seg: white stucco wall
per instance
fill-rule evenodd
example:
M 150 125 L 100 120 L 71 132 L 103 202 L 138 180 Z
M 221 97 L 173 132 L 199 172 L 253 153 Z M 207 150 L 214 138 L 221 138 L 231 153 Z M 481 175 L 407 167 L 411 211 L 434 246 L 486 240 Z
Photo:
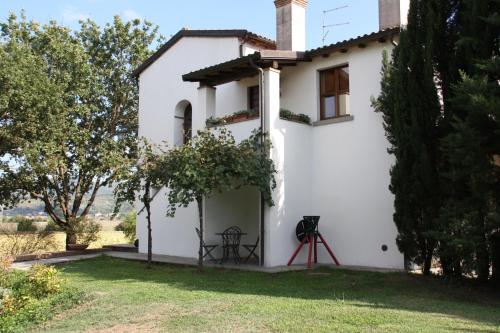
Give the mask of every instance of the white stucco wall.
M 389 172 L 393 159 L 387 152 L 388 143 L 384 135 L 381 115 L 375 113 L 370 105 L 370 97 L 378 95 L 380 88 L 380 72 L 383 48 L 391 49 L 391 44 L 374 42 L 362 49 L 354 47 L 346 53 L 334 53 L 329 58 L 317 57 L 311 62 L 301 63 L 294 67 L 287 67 L 279 73 L 279 84 L 275 84 L 273 111 L 268 120 L 273 142 L 273 157 L 279 172 L 277 176 L 278 186 L 274 193 L 276 206 L 265 210 L 265 257 L 267 266 L 285 265 L 298 243 L 295 237 L 295 226 L 303 215 L 320 215 L 320 229 L 342 264 L 395 268 L 403 268 L 403 256 L 398 252 L 395 242 L 397 233 L 392 219 L 393 209 L 393 197 L 388 189 L 390 179 Z M 237 57 L 239 53 L 239 43 L 237 39 L 184 38 L 144 72 L 140 80 L 140 134 L 156 142 L 173 139 L 175 107 L 182 101 L 189 101 L 193 108 L 193 118 L 197 117 L 198 89 L 196 84 L 182 82 L 181 75 L 191 71 Z M 293 112 L 308 114 L 314 122 L 319 119 L 319 70 L 349 63 L 350 77 L 350 113 L 355 120 L 314 127 L 282 120 L 278 116 L 280 106 Z M 179 210 L 175 219 L 165 218 L 166 199 L 160 194 L 153 204 L 153 249 L 155 253 L 192 257 L 197 255 L 196 239 L 197 213 L 195 205 Z M 254 201 L 250 190 L 237 193 L 218 195 L 207 201 L 205 209 L 207 216 L 206 233 L 207 241 L 217 241 L 214 235 L 234 220 L 240 222 L 250 233 L 248 243 L 256 238 L 254 226 L 258 226 L 258 205 Z M 247 87 L 257 84 L 257 77 L 218 86 L 216 92 L 216 116 L 221 116 L 247 108 Z M 237 141 L 247 138 L 251 131 L 259 126 L 259 119 L 228 125 Z M 141 253 L 146 251 L 145 222 L 142 214 L 137 221 Z M 319 262 L 332 263 L 320 244 L 319 249 Z M 306 256 L 305 248 L 294 263 L 304 263 Z M 389 247 L 387 253 L 380 250 L 383 243 Z M 248 200 L 250 204 L 239 207 L 240 201 Z
M 272 155 L 278 172 L 276 176 L 277 186 L 274 195 L 275 206 L 267 209 L 265 225 L 266 225 L 265 235 L 267 243 L 265 249 L 266 259 L 265 266 L 271 266 L 285 265 L 292 254 L 296 244 L 295 228 L 297 223 L 305 215 L 314 215 L 311 198 L 312 194 L 311 162 L 312 154 L 312 127 L 307 125 L 274 118 L 271 122 L 271 136 L 273 144 Z M 305 250 L 297 259 L 296 263 L 304 262 Z
M 193 112 L 193 124 L 204 120 L 199 119 L 198 90 L 198 83 L 182 82 L 182 75 L 195 70 L 233 59 L 239 56 L 240 41 L 236 38 L 218 38 L 184 37 L 145 70 L 141 73 L 139 83 L 140 88 L 139 97 L 139 136 L 144 137 L 155 143 L 160 143 L 166 140 L 170 144 L 178 144 L 179 120 L 175 120 L 176 107 L 191 103 Z M 153 236 L 153 249 L 154 253 L 188 257 L 197 257 L 197 237 L 194 229 L 197 225 L 197 209 L 195 203 L 186 208 L 178 209 L 174 219 L 165 217 L 167 202 L 163 192 L 157 196 L 152 204 Z M 217 103 L 217 115 L 229 114 L 242 109 L 246 109 L 246 89 L 245 84 L 251 84 L 251 79 L 246 83 L 236 82 L 218 87 L 216 93 Z M 139 252 L 147 252 L 147 234 L 145 218 L 145 213 L 138 216 L 137 236 L 140 241 Z M 142 209 L 139 204 L 137 210 Z M 251 132 L 250 128 L 245 131 Z
M 284 125 L 275 127 L 276 133 L 272 135 L 277 152 L 281 152 L 277 163 L 282 169 L 279 177 L 283 187 L 277 191 L 282 203 L 275 216 L 271 215 L 271 228 L 277 229 L 272 240 L 281 245 L 270 256 L 270 265 L 285 265 L 298 243 L 295 237 L 295 226 L 303 215 L 320 215 L 320 230 L 333 249 L 341 264 L 395 268 L 403 268 L 403 257 L 397 249 L 395 241 L 397 233 L 392 219 L 393 209 L 393 197 L 388 188 L 390 180 L 389 171 L 394 159 L 387 153 L 388 143 L 384 135 L 381 115 L 375 113 L 370 105 L 370 97 L 378 94 L 380 90 L 380 72 L 383 48 L 390 49 L 391 45 L 374 42 L 364 49 L 353 48 L 346 53 L 337 53 L 327 58 L 317 57 L 310 63 L 304 63 L 292 68 L 287 68 L 281 72 L 281 106 L 294 112 L 308 114 L 314 122 L 319 119 L 319 70 L 349 63 L 350 75 L 350 113 L 355 120 L 301 129 L 294 129 L 299 125 L 283 121 Z M 327 253 L 320 244 L 319 262 L 333 263 Z M 305 248 L 294 263 L 306 262 Z M 386 252 L 381 251 L 382 244 L 389 246 Z

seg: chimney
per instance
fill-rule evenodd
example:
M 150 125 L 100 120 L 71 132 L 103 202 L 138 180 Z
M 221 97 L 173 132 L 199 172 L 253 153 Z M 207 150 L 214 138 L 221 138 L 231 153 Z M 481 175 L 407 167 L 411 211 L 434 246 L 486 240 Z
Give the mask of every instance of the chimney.
M 275 0 L 277 32 L 276 36 L 277 48 L 279 50 L 305 51 L 306 47 L 305 24 L 305 13 L 308 0 Z
M 379 30 L 383 30 L 392 28 L 406 26 L 410 0 L 379 0 Z

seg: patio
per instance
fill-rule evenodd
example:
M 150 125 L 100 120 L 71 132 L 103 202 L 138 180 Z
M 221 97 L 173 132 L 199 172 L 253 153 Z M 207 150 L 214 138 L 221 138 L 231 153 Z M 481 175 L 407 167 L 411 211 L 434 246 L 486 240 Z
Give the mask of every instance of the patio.
M 259 266 L 260 262 L 253 255 L 247 262 L 246 260 L 250 253 L 243 245 L 252 246 L 257 245 L 254 253 L 261 259 L 261 238 L 260 200 L 260 194 L 256 188 L 250 187 L 244 187 L 238 190 L 220 193 L 207 198 L 205 202 L 205 207 L 204 242 L 206 246 L 216 246 L 209 254 L 216 260 L 211 259 L 209 255 L 205 257 L 207 264 L 219 263 L 224 258 L 224 265 L 236 264 L 235 256 L 240 256 L 240 264 L 251 267 Z M 228 248 L 225 256 L 223 252 L 223 243 L 227 245 L 228 237 L 234 238 L 234 248 Z M 242 232 L 239 236 L 235 234 L 225 236 L 221 233 L 234 226 L 236 230 Z M 238 251 L 235 254 L 233 250 Z

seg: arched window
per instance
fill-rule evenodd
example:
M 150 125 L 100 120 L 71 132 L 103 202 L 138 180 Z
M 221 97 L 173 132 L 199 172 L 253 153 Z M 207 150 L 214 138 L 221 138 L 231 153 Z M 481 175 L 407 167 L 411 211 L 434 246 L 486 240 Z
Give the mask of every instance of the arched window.
M 185 99 L 177 104 L 175 109 L 174 124 L 174 136 L 173 140 L 175 145 L 182 145 L 188 142 L 192 137 L 192 106 L 190 102 Z
M 192 136 L 192 108 L 191 104 L 188 104 L 185 109 L 184 111 L 183 128 L 183 144 L 185 144 L 191 140 Z

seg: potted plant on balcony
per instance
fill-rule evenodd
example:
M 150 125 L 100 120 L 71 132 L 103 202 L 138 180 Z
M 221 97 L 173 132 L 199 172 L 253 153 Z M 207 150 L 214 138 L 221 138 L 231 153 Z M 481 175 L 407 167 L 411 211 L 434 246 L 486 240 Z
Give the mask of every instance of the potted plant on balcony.
M 100 224 L 88 219 L 83 219 L 75 224 L 72 232 L 74 236 L 75 243 L 67 243 L 67 249 L 71 251 L 78 251 L 85 250 L 90 244 L 98 239 L 98 233 L 100 232 L 101 228 Z
M 290 110 L 284 109 L 282 109 L 284 108 L 280 109 L 280 118 L 290 120 L 292 119 L 293 114 Z
M 206 121 L 206 125 L 209 127 L 217 126 L 222 124 L 223 120 L 220 118 L 215 117 L 211 116 Z
M 232 116 L 232 121 L 235 122 L 245 120 L 249 118 L 249 111 L 247 110 L 242 110 L 235 112 Z

